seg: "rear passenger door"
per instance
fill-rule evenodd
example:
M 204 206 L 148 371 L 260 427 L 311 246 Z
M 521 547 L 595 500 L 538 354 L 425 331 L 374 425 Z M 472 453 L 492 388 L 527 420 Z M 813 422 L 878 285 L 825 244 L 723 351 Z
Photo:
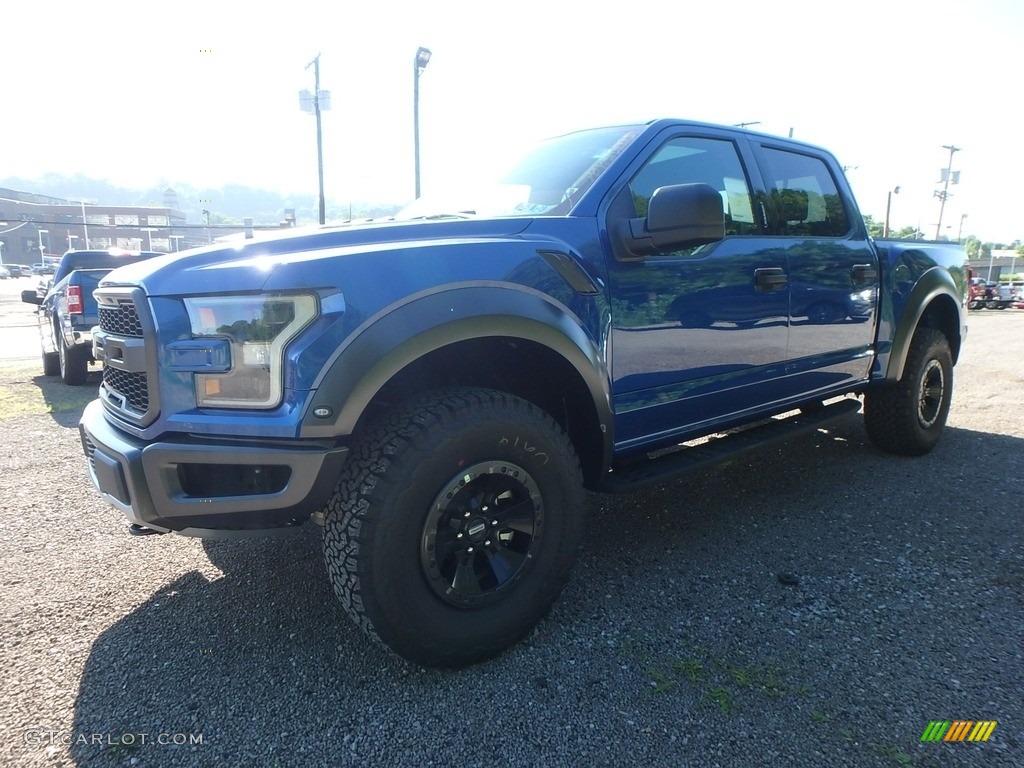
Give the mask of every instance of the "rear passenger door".
M 819 155 L 790 146 L 772 146 L 765 142 L 758 147 L 761 171 L 769 191 L 768 206 L 771 229 L 788 256 L 790 299 L 788 357 L 794 395 L 832 389 L 852 380 L 866 378 L 872 361 L 871 352 L 875 329 L 879 274 L 876 254 L 858 217 L 856 208 L 834 176 L 833 165 Z

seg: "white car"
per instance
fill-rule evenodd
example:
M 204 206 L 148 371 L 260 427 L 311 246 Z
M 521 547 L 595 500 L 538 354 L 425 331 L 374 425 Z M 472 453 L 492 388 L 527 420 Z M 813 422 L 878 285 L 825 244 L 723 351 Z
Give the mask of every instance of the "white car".
M 6 279 L 11 277 L 10 271 L 4 266 L 0 265 L 0 279 Z

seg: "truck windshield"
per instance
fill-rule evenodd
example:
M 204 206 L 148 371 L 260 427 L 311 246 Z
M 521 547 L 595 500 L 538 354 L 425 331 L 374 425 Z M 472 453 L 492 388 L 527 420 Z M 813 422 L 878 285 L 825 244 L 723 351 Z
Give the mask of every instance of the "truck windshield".
M 394 216 L 398 220 L 513 216 L 566 215 L 640 130 L 641 126 L 618 126 L 577 132 L 545 140 L 531 148 L 510 165 L 490 179 L 465 180 L 452 185 L 447 190 L 428 194 L 416 200 Z

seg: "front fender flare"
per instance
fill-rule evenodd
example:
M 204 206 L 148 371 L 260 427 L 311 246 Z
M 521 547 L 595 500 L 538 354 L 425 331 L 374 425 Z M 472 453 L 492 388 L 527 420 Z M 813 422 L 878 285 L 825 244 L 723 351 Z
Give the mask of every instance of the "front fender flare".
M 536 342 L 561 355 L 577 371 L 591 395 L 602 433 L 606 466 L 610 458 L 613 422 L 609 378 L 604 355 L 573 310 L 548 295 L 521 285 L 474 283 L 470 285 L 453 285 L 416 294 L 380 311 L 359 326 L 333 356 L 316 382 L 316 392 L 306 407 L 301 430 L 302 437 L 337 437 L 351 434 L 364 410 L 381 388 L 406 367 L 431 352 L 461 341 L 491 337 L 504 337 Z M 330 408 L 334 415 L 327 421 L 312 414 L 318 407 Z

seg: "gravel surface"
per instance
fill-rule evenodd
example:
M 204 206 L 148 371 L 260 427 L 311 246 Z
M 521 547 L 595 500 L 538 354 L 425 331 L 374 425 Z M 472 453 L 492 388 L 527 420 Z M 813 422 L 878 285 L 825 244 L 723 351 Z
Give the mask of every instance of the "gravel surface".
M 22 766 L 623 766 L 1024 766 L 1024 706 L 1021 701 L 1024 564 L 1019 508 L 1024 467 L 1024 354 L 1024 311 L 975 313 L 957 379 L 950 426 L 936 451 L 920 460 L 886 457 L 868 445 L 860 417 L 842 420 L 834 428 L 717 468 L 703 476 L 625 497 L 588 496 L 586 547 L 560 602 L 529 639 L 493 661 L 453 673 L 412 667 L 364 639 L 335 603 L 320 558 L 319 530 L 309 527 L 288 537 L 211 543 L 174 536 L 130 538 L 119 514 L 98 499 L 88 482 L 75 424 L 92 388 L 73 390 L 40 375 L 37 350 L 0 363 L 0 568 L 3 590 L 0 606 L 0 764 Z M 920 743 L 931 720 L 998 720 L 986 743 Z M 4 336 L 21 310 L 9 301 L 0 306 Z

